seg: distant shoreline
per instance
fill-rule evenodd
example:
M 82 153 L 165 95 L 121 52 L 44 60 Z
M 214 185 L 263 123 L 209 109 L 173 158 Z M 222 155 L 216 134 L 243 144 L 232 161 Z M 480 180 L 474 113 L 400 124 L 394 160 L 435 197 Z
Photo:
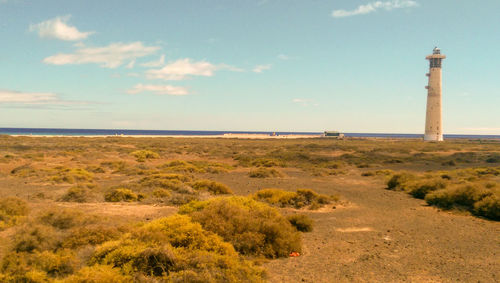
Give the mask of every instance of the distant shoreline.
M 228 138 L 251 139 L 287 139 L 310 138 L 318 138 L 322 136 L 324 132 L 294 132 L 250 131 L 220 131 L 168 130 L 134 130 L 112 129 L 68 129 L 46 128 L 0 128 L 0 135 L 21 136 L 54 137 L 149 137 L 147 138 L 158 137 L 189 138 Z M 346 138 L 383 138 L 396 139 L 400 138 L 405 139 L 423 139 L 423 134 L 385 133 L 343 133 Z M 500 139 L 500 135 L 473 135 L 445 134 L 444 139 L 492 139 L 496 140 Z

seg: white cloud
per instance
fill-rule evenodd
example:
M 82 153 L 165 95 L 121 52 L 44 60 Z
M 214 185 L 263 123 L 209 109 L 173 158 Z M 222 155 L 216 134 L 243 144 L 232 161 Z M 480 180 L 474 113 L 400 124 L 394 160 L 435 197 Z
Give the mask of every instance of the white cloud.
M 30 26 L 30 31 L 37 31 L 39 36 L 42 38 L 50 38 L 68 41 L 75 41 L 85 39 L 89 36 L 95 32 L 81 32 L 75 27 L 68 24 L 67 23 L 71 16 L 68 15 L 63 17 L 58 17 L 36 24 Z
M 130 94 L 135 94 L 143 92 L 149 92 L 160 95 L 175 95 L 177 96 L 188 95 L 189 93 L 187 89 L 183 87 L 167 85 L 149 85 L 137 84 L 131 89 L 126 92 Z
M 183 80 L 191 76 L 202 76 L 211 77 L 218 68 L 217 66 L 205 61 L 192 62 L 188 57 L 184 59 L 180 59 L 174 62 L 167 65 L 161 69 L 147 71 L 146 74 L 149 79 L 179 80 Z
M 130 69 L 134 68 L 135 64 L 135 60 L 133 60 L 129 62 L 130 63 L 126 65 L 127 70 L 128 69 Z
M 53 93 L 37 92 L 25 92 L 9 90 L 0 89 L 0 104 L 4 104 L 19 107 L 27 107 L 36 106 L 37 108 L 44 107 L 51 107 L 55 106 L 59 107 L 63 107 L 87 105 L 92 102 L 78 101 L 74 101 L 61 99 L 58 95 Z
M 147 62 L 146 63 L 142 63 L 141 66 L 146 67 L 159 67 L 163 65 L 164 65 L 165 61 L 165 55 L 163 55 L 158 59 L 160 60 Z
M 289 60 L 290 58 L 290 57 L 284 54 L 279 54 L 277 57 L 278 59 L 283 60 Z
M 267 70 L 271 69 L 271 65 L 267 64 L 269 65 L 257 65 L 252 71 L 256 73 L 261 73 L 265 70 Z
M 300 98 L 295 98 L 291 100 L 294 103 L 299 104 L 303 106 L 311 106 L 309 105 L 316 106 L 320 105 L 313 100 Z
M 390 1 L 378 1 L 359 6 L 354 10 L 334 10 L 331 15 L 336 18 L 367 14 L 377 11 L 379 9 L 383 9 L 388 11 L 394 9 L 405 8 L 409 8 L 418 6 L 418 2 L 411 0 L 394 0 Z
M 23 92 L 7 90 L 0 90 L 0 103 L 27 103 L 32 104 L 41 103 L 54 102 L 58 100 L 57 95 L 52 93 L 37 93 Z
M 113 43 L 107 46 L 101 47 L 86 47 L 77 49 L 74 53 L 68 54 L 57 54 L 46 58 L 42 61 L 48 64 L 60 65 L 71 64 L 83 64 L 94 63 L 106 68 L 116 68 L 123 64 L 124 61 L 134 60 L 137 58 L 146 56 L 152 54 L 160 49 L 160 47 L 154 46 L 145 46 L 140 42 L 133 42 L 131 43 Z

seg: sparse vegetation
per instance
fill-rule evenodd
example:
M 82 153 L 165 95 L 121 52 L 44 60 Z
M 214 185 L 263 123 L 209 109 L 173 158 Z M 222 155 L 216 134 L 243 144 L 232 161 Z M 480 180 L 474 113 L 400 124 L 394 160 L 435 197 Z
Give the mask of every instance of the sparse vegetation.
M 273 168 L 260 168 L 252 170 L 249 173 L 249 177 L 254 178 L 276 178 L 283 177 L 283 174 L 279 171 Z
M 10 227 L 17 224 L 27 215 L 29 210 L 26 201 L 23 200 L 16 197 L 8 197 L 4 198 L 0 198 L 0 230 Z
M 233 193 L 231 189 L 227 186 L 221 183 L 209 180 L 199 180 L 195 182 L 194 182 L 192 186 L 195 190 L 200 191 L 207 191 L 214 195 L 225 194 L 231 194 Z
M 105 201 L 110 202 L 132 202 L 139 201 L 145 197 L 143 195 L 134 193 L 132 190 L 125 188 L 116 188 L 109 191 L 109 192 L 105 194 Z
M 159 158 L 158 152 L 157 154 L 156 152 L 149 150 L 139 150 L 131 152 L 133 153 L 130 154 L 135 157 L 137 162 L 144 162 L 149 159 L 155 159 Z
M 323 195 L 317 193 L 309 189 L 299 189 L 295 192 L 286 191 L 279 189 L 274 189 L 265 189 L 257 191 L 253 196 L 254 199 L 268 203 L 275 206 L 284 207 L 291 207 L 298 208 L 309 207 L 309 209 L 316 209 L 324 206 L 325 205 L 338 200 L 336 197 Z
M 194 221 L 200 223 L 204 229 L 215 233 L 219 235 L 225 240 L 233 244 L 236 250 L 245 255 L 261 255 L 270 258 L 284 257 L 294 251 L 301 252 L 301 236 L 285 217 L 284 217 L 274 208 L 246 197 L 220 197 L 204 201 L 192 202 L 180 208 L 180 213 L 189 215 Z
M 306 215 L 302 214 L 295 214 L 293 215 L 287 216 L 287 220 L 299 231 L 304 232 L 311 232 L 313 229 L 313 222 L 311 218 Z

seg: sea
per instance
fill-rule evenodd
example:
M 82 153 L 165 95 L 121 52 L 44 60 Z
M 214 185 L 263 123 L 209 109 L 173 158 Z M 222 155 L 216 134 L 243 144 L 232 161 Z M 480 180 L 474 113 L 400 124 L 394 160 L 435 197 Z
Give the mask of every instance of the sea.
M 138 130 L 116 129 L 78 129 L 56 128 L 0 128 L 0 135 L 25 135 L 62 136 L 99 136 L 128 135 L 132 136 L 136 135 L 159 136 L 208 136 L 230 134 L 250 134 L 303 135 L 319 135 L 323 132 L 281 132 L 259 131 L 206 131 L 184 130 Z M 362 137 L 385 138 L 412 138 L 416 139 L 423 138 L 423 134 L 411 134 L 389 133 L 343 133 L 347 137 Z M 445 134 L 444 139 L 500 139 L 500 135 L 472 135 L 450 134 Z

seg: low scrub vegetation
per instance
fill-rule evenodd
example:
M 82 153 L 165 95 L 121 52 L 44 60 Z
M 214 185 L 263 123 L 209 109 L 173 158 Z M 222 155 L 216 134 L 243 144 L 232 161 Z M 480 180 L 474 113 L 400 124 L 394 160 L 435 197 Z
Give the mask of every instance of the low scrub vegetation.
M 87 183 L 93 181 L 93 174 L 84 169 L 80 168 L 68 168 L 60 166 L 53 169 L 54 173 L 49 176 L 47 180 L 57 183 L 68 183 L 72 184 L 77 183 Z
M 263 189 L 256 192 L 253 196 L 254 199 L 260 201 L 268 203 L 275 206 L 284 207 L 289 207 L 300 208 L 307 207 L 312 210 L 317 209 L 325 205 L 338 200 L 338 198 L 333 196 L 322 195 L 317 193 L 312 190 L 308 189 L 299 189 L 295 192 L 287 191 L 280 189 L 276 189 L 272 188 L 270 189 Z
M 263 270 L 252 263 L 240 257 L 231 244 L 224 242 L 222 238 L 213 233 L 204 230 L 200 224 L 194 223 L 186 216 L 177 215 L 169 217 L 158 219 L 144 225 L 132 233 L 124 235 L 120 240 L 106 242 L 98 246 L 90 260 L 90 265 L 97 265 L 112 266 L 120 270 L 122 274 L 135 277 L 142 277 L 150 282 L 159 280 L 169 282 L 240 282 L 244 281 L 259 282 L 263 280 Z
M 27 215 L 29 211 L 27 203 L 23 200 L 16 197 L 7 197 L 5 198 L 0 198 L 0 231 L 17 224 L 21 222 L 22 219 Z
M 269 258 L 286 257 L 292 252 L 301 252 L 301 236 L 285 217 L 282 216 L 276 209 L 247 197 L 220 197 L 204 201 L 192 202 L 180 208 L 180 213 L 189 215 L 194 221 L 200 223 L 204 229 L 216 233 L 234 246 L 237 251 L 245 255 L 264 256 Z
M 135 157 L 137 162 L 144 162 L 147 160 L 152 159 L 156 159 L 160 157 L 159 154 L 153 151 L 149 150 L 139 150 L 131 152 L 131 155 Z
M 88 187 L 84 186 L 78 186 L 70 188 L 66 191 L 66 192 L 60 199 L 60 201 L 67 202 L 75 202 L 82 203 L 87 202 L 94 198 L 94 195 L 92 191 Z
M 224 184 L 217 182 L 209 180 L 198 180 L 192 184 L 193 189 L 197 190 L 198 191 L 207 191 L 214 195 L 225 194 L 231 194 L 233 193 L 231 189 L 227 186 Z
M 293 214 L 295 215 L 291 215 L 287 216 L 287 220 L 299 231 L 304 232 L 311 232 L 313 229 L 313 220 L 309 217 L 307 215 L 301 214 Z
M 404 191 L 417 198 L 425 199 L 427 203 L 445 209 L 465 209 L 476 215 L 485 217 L 494 220 L 500 220 L 500 188 L 497 184 L 498 182 L 497 177 L 500 173 L 499 168 L 468 168 L 423 175 L 417 175 L 409 173 L 399 173 L 392 176 L 387 183 L 388 189 Z
M 273 168 L 256 168 L 258 169 L 254 169 L 249 172 L 249 177 L 254 178 L 276 178 L 283 177 L 283 174 L 279 171 Z
M 132 191 L 132 190 L 125 188 L 115 188 L 108 191 L 105 195 L 105 201 L 110 202 L 132 202 L 141 201 L 145 196 L 142 194 L 137 194 Z

